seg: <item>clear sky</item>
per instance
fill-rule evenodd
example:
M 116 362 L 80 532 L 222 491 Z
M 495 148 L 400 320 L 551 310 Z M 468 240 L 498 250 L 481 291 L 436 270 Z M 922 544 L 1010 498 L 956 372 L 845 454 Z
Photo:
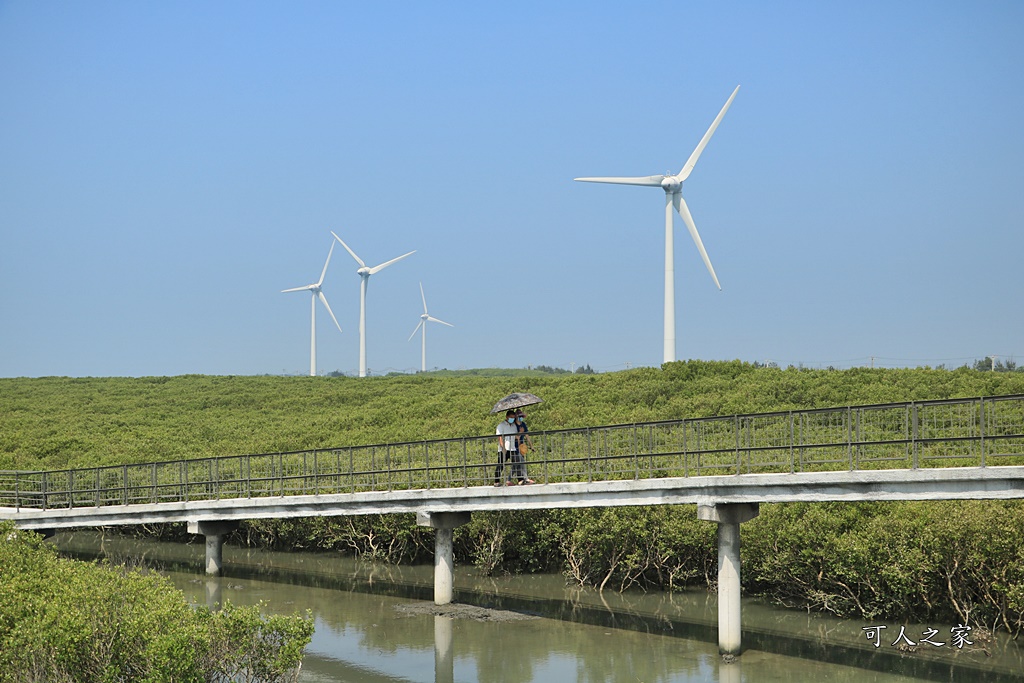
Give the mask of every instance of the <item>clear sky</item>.
M 957 366 L 991 355 L 1024 361 L 1024 2 L 996 1 L 419 3 L 46 1 L 0 0 L 0 376 L 129 376 L 309 373 L 310 296 L 280 291 L 317 281 L 336 232 L 371 266 L 415 249 L 417 253 L 370 278 L 368 297 L 368 364 L 373 374 L 419 368 L 419 337 L 407 341 L 422 312 L 418 283 L 422 282 L 431 314 L 455 325 L 428 328 L 427 366 L 449 368 L 591 365 L 596 370 L 659 365 L 662 357 L 663 192 L 655 188 L 575 183 L 573 177 L 677 173 L 735 86 L 742 88 L 683 191 L 723 288 L 716 290 L 679 218 L 675 246 L 678 357 L 842 367 Z M 318 371 L 354 373 L 358 366 L 358 265 L 338 245 L 322 287 L 344 332 L 318 307 Z

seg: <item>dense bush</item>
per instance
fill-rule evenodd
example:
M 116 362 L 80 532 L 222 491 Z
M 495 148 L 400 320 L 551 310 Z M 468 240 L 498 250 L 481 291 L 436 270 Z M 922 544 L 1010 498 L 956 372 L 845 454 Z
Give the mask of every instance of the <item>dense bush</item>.
M 1015 501 L 936 501 L 928 502 L 787 504 L 762 506 L 761 516 L 742 526 L 744 584 L 751 592 L 769 596 L 783 604 L 819 609 L 839 615 L 869 619 L 911 619 L 984 624 L 992 630 L 1000 628 L 1016 634 L 1024 627 L 1024 506 Z
M 0 522 L 0 681 L 98 682 L 103 681 L 178 682 L 292 681 L 313 631 L 313 621 L 308 617 L 261 616 L 258 607 L 238 608 L 228 605 L 219 613 L 188 605 L 181 593 L 160 576 L 135 570 L 122 570 L 58 558 L 53 548 L 32 532 L 17 531 L 10 522 Z

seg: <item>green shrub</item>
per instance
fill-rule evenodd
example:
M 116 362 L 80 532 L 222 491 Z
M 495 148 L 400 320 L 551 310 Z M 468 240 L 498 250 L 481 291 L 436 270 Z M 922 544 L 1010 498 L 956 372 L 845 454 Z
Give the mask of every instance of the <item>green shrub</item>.
M 182 594 L 159 575 L 99 566 L 60 558 L 37 534 L 16 530 L 10 522 L 0 522 L 0 681 L 46 680 L 88 683 L 115 681 L 163 682 L 170 681 L 290 681 L 314 628 L 310 617 L 261 616 L 258 609 L 227 606 L 219 613 L 187 604 Z

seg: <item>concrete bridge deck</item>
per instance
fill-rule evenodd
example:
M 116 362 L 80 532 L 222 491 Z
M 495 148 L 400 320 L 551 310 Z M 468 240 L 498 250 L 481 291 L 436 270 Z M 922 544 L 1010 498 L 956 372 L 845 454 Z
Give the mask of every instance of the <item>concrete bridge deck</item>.
M 1024 499 L 1024 466 L 910 469 L 784 474 L 754 474 L 562 483 L 499 487 L 483 486 L 205 500 L 103 506 L 39 509 L 0 508 L 0 519 L 13 519 L 20 528 L 42 530 L 162 523 L 403 513 L 480 512 L 484 511 L 557 508 L 695 504 L 704 506 L 740 503 L 988 499 Z

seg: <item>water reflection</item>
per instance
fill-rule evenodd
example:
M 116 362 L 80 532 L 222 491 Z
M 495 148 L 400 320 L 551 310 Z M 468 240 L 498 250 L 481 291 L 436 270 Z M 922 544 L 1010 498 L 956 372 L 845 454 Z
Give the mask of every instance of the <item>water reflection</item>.
M 452 649 L 453 627 L 453 618 L 436 614 L 434 618 L 434 683 L 454 683 L 454 662 Z
M 345 560 L 332 555 L 257 552 L 227 547 L 224 552 L 225 577 L 211 579 L 202 575 L 204 547 L 107 539 L 89 539 L 83 533 L 58 542 L 83 554 L 143 555 L 169 569 L 168 576 L 196 602 L 216 608 L 228 600 L 237 604 L 265 603 L 270 610 L 287 613 L 311 608 L 317 627 L 304 666 L 302 682 L 457 681 L 477 682 L 562 680 L 583 683 L 626 680 L 676 683 L 804 680 L 903 682 L 928 680 L 1017 681 L 1024 666 L 1019 647 L 1007 639 L 998 639 L 986 653 L 947 650 L 910 656 L 891 647 L 873 648 L 862 635 L 862 622 L 844 621 L 777 609 L 749 601 L 744 603 L 744 653 L 735 664 L 725 664 L 717 654 L 716 597 L 700 592 L 665 594 L 599 593 L 566 586 L 560 577 L 481 577 L 470 568 L 456 568 L 455 599 L 459 603 L 490 608 L 491 612 L 434 613 L 431 567 L 392 567 Z M 505 610 L 517 618 L 505 620 L 492 610 Z

